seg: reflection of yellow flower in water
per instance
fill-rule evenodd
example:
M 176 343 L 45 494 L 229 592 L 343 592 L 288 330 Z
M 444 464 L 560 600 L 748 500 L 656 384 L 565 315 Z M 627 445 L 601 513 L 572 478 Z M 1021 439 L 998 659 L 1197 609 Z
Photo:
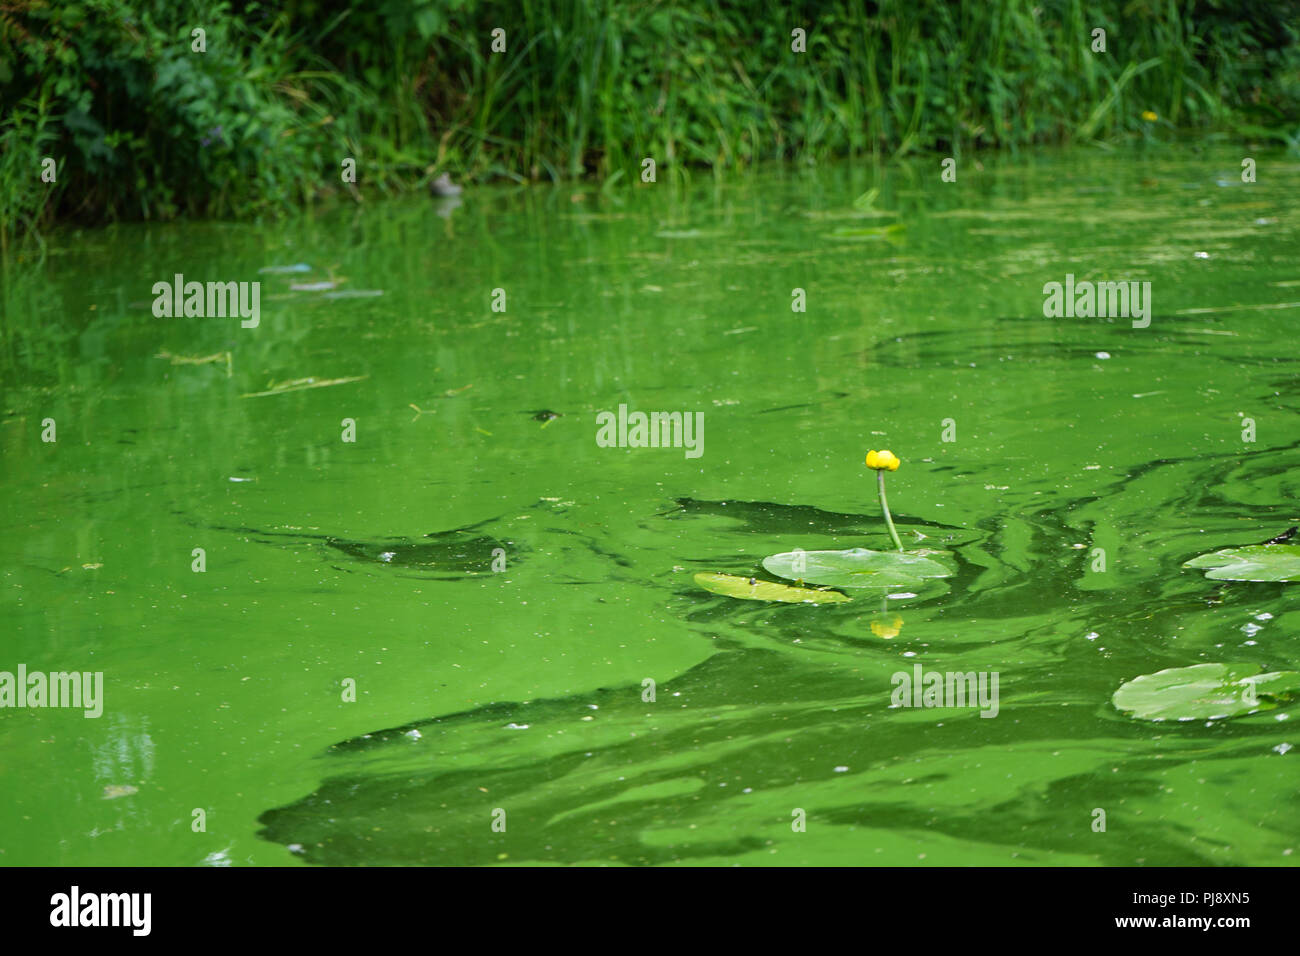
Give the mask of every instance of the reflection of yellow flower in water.
M 1150 122 L 1154 122 L 1158 120 L 1158 115 L 1152 111 L 1149 110 L 1142 112 L 1141 116 L 1143 120 Z
M 889 619 L 876 619 L 871 621 L 870 628 L 874 635 L 881 638 L 888 639 L 895 637 L 900 633 L 903 623 L 901 616 L 895 615 Z
M 900 464 L 899 459 L 888 450 L 876 451 L 871 449 L 866 456 L 865 463 L 867 467 L 878 470 L 885 470 L 896 471 Z

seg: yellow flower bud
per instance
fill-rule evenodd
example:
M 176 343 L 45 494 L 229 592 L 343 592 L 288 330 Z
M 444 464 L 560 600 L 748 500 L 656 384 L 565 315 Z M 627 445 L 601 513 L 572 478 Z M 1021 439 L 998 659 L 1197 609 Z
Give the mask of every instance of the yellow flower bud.
M 1149 111 L 1142 111 L 1141 118 L 1149 122 L 1153 122 L 1157 120 L 1158 116 L 1155 112 L 1148 110 Z
M 865 463 L 867 467 L 877 470 L 885 470 L 896 471 L 900 464 L 900 460 L 888 450 L 875 451 L 871 449 L 866 456 Z

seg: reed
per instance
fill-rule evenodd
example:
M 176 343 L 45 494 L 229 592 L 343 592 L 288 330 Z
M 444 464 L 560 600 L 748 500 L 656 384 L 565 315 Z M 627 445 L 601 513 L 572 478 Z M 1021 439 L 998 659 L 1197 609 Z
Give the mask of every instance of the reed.
M 189 216 L 244 217 L 285 210 L 337 194 L 356 197 L 418 188 L 444 170 L 463 180 L 561 180 L 592 176 L 623 185 L 637 182 L 643 157 L 655 158 L 660 177 L 681 177 L 691 166 L 726 171 L 768 160 L 824 161 L 838 156 L 883 159 L 919 151 L 955 155 L 970 150 L 1174 135 L 1174 128 L 1245 130 L 1293 146 L 1300 137 L 1300 0 L 1100 0 L 985 0 L 957 5 L 941 0 L 822 0 L 778 6 L 756 0 L 522 0 L 506 14 L 484 0 L 349 0 L 337 6 L 298 0 L 271 6 L 227 0 L 84 0 L 79 5 L 10 0 L 0 8 L 0 245 L 34 237 L 55 221 Z M 190 31 L 197 23 L 207 31 L 207 52 L 192 53 Z M 57 183 L 40 182 L 40 158 L 59 162 Z M 357 160 L 356 188 L 340 178 L 344 158 Z M 1090 50 L 1093 29 L 1106 30 L 1107 52 Z M 790 49 L 795 27 L 806 30 L 806 53 Z M 496 27 L 506 29 L 504 53 L 489 48 Z

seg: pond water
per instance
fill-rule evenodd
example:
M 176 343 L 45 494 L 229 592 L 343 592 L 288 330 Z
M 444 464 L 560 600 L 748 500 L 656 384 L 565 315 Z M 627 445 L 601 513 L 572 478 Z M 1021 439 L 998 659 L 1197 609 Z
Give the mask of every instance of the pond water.
M 1206 550 L 1261 542 L 1300 521 L 1297 322 L 1300 311 L 1299 163 L 1261 153 L 1256 183 L 1241 184 L 1239 150 L 1051 153 L 962 162 L 956 183 L 940 182 L 938 163 L 831 167 L 642 186 L 469 190 L 458 205 L 410 199 L 323 211 L 288 223 L 126 226 L 54 236 L 44 262 L 10 263 L 3 275 L 0 419 L 2 670 L 103 672 L 102 717 L 52 707 L 0 709 L 0 861 L 9 864 L 291 865 L 416 863 L 945 864 L 1297 864 L 1300 851 L 1300 704 L 1228 720 L 1153 723 L 1122 715 L 1109 701 L 1117 686 L 1143 673 L 1214 661 L 1300 669 L 1299 585 L 1215 582 L 1181 564 Z M 903 460 L 887 487 L 901 537 L 954 552 L 959 572 L 935 592 L 902 599 L 856 588 L 838 605 L 768 604 L 707 593 L 693 581 L 699 571 L 766 577 L 760 559 L 777 551 L 890 547 L 864 453 L 888 447 Z M 153 286 L 178 274 L 197 281 L 261 281 L 258 326 L 229 317 L 155 317 Z M 1044 317 L 1044 284 L 1067 277 L 1151 283 L 1149 326 L 1124 317 Z M 927 671 L 997 674 L 998 709 L 891 707 L 894 674 Z M 598 445 L 598 413 L 702 412 L 696 450 Z

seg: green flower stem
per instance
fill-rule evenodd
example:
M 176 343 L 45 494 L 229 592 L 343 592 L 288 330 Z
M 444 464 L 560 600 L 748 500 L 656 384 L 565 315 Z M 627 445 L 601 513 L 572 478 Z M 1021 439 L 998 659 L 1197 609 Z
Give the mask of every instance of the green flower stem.
M 878 487 L 879 497 L 883 513 L 893 542 L 899 551 L 902 552 L 903 548 L 896 530 L 887 504 L 885 491 L 883 471 L 878 471 Z

